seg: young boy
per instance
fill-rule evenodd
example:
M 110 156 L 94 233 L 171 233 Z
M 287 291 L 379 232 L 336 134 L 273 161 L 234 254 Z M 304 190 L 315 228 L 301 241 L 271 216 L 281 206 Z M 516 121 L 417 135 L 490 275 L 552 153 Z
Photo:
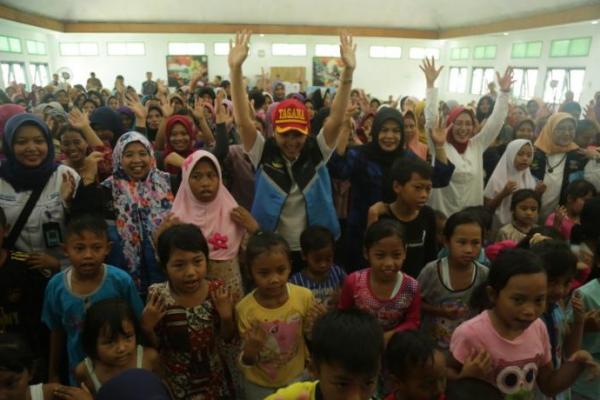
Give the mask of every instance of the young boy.
M 266 400 L 296 400 L 300 399 L 311 400 L 319 399 L 324 400 L 368 400 L 374 395 L 376 389 L 384 347 L 383 338 L 383 332 L 375 317 L 363 311 L 352 309 L 350 310 L 333 310 L 321 316 L 315 323 L 312 334 L 312 339 L 310 347 L 311 359 L 309 370 L 317 380 L 292 384 L 286 388 L 281 389 L 274 394 L 266 398 Z
M 416 278 L 426 263 L 435 259 L 437 253 L 436 232 L 437 234 L 436 216 L 434 210 L 426 205 L 432 189 L 432 179 L 433 169 L 428 163 L 418 158 L 404 158 L 396 161 L 392 166 L 390 173 L 393 183 L 393 188 L 396 198 L 395 202 L 388 204 L 380 202 L 372 206 L 369 211 L 368 224 L 370 225 L 381 218 L 390 218 L 399 222 L 405 229 L 407 241 L 407 253 L 402 271 L 415 278 Z
M 235 117 L 239 124 L 239 130 L 243 146 L 257 172 L 252 213 L 263 230 L 275 231 L 284 237 L 292 250 L 293 272 L 302 270 L 299 237 L 306 226 L 317 224 L 327 227 L 337 239 L 340 234 L 339 222 L 332 202 L 331 183 L 326 164 L 334 151 L 349 102 L 353 72 L 356 66 L 355 49 L 351 36 L 342 34 L 340 47 L 341 57 L 345 65 L 331 110 L 330 115 L 317 137 L 309 136 L 310 123 L 305 105 L 294 99 L 282 100 L 274 109 L 272 119 L 274 138 L 265 139 L 257 131 L 248 109 L 248 97 L 243 82 L 242 66 L 248 55 L 249 32 L 245 31 L 237 34 L 228 56 Z
M 302 252 L 302 258 L 306 263 L 306 267 L 303 271 L 296 273 L 290 278 L 290 282 L 300 286 L 306 287 L 312 291 L 317 303 L 321 304 L 330 310 L 336 307 L 338 300 L 341 287 L 346 276 L 345 272 L 338 266 L 333 264 L 335 249 L 335 241 L 332 233 L 326 227 L 315 225 L 304 230 L 300 237 L 300 241 Z
M 42 319 L 51 330 L 49 376 L 49 382 L 59 382 L 59 367 L 62 350 L 66 340 L 68 354 L 69 378 L 71 385 L 75 384 L 74 369 L 85 357 L 80 340 L 80 333 L 87 308 L 98 301 L 113 298 L 121 298 L 129 302 L 138 318 L 143 310 L 143 305 L 133 281 L 127 273 L 103 262 L 110 250 L 110 244 L 108 240 L 106 223 L 100 216 L 84 215 L 71 221 L 67 228 L 63 249 L 70 262 L 70 267 L 53 277 L 46 288 Z

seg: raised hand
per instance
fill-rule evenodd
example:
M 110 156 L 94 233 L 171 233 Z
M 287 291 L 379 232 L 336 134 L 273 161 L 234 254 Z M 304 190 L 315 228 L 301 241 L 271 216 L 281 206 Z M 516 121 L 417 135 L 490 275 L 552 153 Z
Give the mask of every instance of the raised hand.
M 229 45 L 230 45 L 230 49 L 228 57 L 228 62 L 230 69 L 241 68 L 242 64 L 246 59 L 248 55 L 249 49 L 249 43 L 251 36 L 251 31 L 247 30 L 240 31 L 242 32 L 237 32 L 235 38 L 235 42 L 230 40 Z
M 434 56 L 431 59 L 425 58 L 419 68 L 422 70 L 425 75 L 428 88 L 432 88 L 435 82 L 443 68 L 443 65 L 436 69 L 435 60 Z
M 233 315 L 233 299 L 231 294 L 227 287 L 222 286 L 211 292 L 211 298 L 219 316 L 223 320 L 228 320 L 232 319 Z
M 592 355 L 588 352 L 584 350 L 579 350 L 572 354 L 569 358 L 567 362 L 582 364 L 586 367 L 586 380 L 591 381 L 600 377 L 600 366 L 594 359 Z
M 70 125 L 78 129 L 83 129 L 90 125 L 89 119 L 87 114 L 83 112 L 76 108 L 72 108 L 74 109 L 70 112 L 68 116 L 68 121 Z
M 98 163 L 102 161 L 104 157 L 102 153 L 97 151 L 95 151 L 86 156 L 84 161 L 83 166 L 79 172 L 81 177 L 85 182 L 90 183 L 95 181 L 97 175 L 98 169 Z
M 431 138 L 433 143 L 435 147 L 442 147 L 446 143 L 448 135 L 452 132 L 453 124 L 447 127 L 444 127 L 443 119 L 438 115 L 435 122 L 434 127 L 430 131 Z
M 193 109 L 191 109 L 192 113 L 200 120 L 204 120 L 206 117 L 204 111 L 204 99 L 200 97 L 196 97 L 194 100 L 194 105 Z
M 363 89 L 358 90 L 358 102 L 361 109 L 361 112 L 365 115 L 369 113 L 370 111 L 370 103 L 368 98 Z
M 250 233 L 255 233 L 260 228 L 258 223 L 248 210 L 243 207 L 239 206 L 232 210 L 231 215 L 232 220 L 246 229 Z
M 591 100 L 589 104 L 585 107 L 584 114 L 584 118 L 587 120 L 597 123 L 599 122 L 595 111 L 595 104 L 594 100 Z
M 513 193 L 517 188 L 517 182 L 510 180 L 508 180 L 503 189 L 503 193 L 506 197 L 507 196 Z
M 147 302 L 143 310 L 140 322 L 142 327 L 144 331 L 149 332 L 153 331 L 155 327 L 162 318 L 166 315 L 167 309 L 166 305 L 163 298 L 159 293 L 155 292 L 150 292 Z
M 513 78 L 513 68 L 509 66 L 506 69 L 503 76 L 502 76 L 497 72 L 496 71 L 496 75 L 500 89 L 504 92 L 510 92 L 512 88 L 513 83 L 515 82 Z
M 305 320 L 303 329 L 306 336 L 310 337 L 312 332 L 313 327 L 316 320 L 327 311 L 326 307 L 323 304 L 315 302 L 311 308 L 308 312 Z
M 465 361 L 461 373 L 461 377 L 471 377 L 480 379 L 484 379 L 488 376 L 491 371 L 492 367 L 492 361 L 490 355 L 484 350 L 475 353 Z
M 157 93 L 166 96 L 168 92 L 168 88 L 164 82 L 163 80 L 159 79 L 157 81 L 156 79 L 157 87 Z
M 75 191 L 76 186 L 75 179 L 72 174 L 67 172 L 62 172 L 62 180 L 60 190 L 61 197 L 63 202 L 69 204 L 73 198 Z
M 244 339 L 243 351 L 243 355 L 251 358 L 255 360 L 257 359 L 266 342 L 268 336 L 266 331 L 262 327 L 258 321 L 253 321 L 253 322 L 249 330 L 245 332 Z
M 356 45 L 353 41 L 352 35 L 347 32 L 342 32 L 340 35 L 340 52 L 341 58 L 344 64 L 347 69 L 354 70 L 356 66 Z
M 146 118 L 147 111 L 145 107 L 141 103 L 137 95 L 135 94 L 126 94 L 125 96 L 126 102 L 126 106 L 133 110 L 136 117 L 141 121 L 145 122 Z
M 168 213 L 156 230 L 154 234 L 154 240 L 155 244 L 158 240 L 158 237 L 166 230 L 172 226 L 175 225 L 182 224 L 182 223 L 179 218 L 172 213 Z

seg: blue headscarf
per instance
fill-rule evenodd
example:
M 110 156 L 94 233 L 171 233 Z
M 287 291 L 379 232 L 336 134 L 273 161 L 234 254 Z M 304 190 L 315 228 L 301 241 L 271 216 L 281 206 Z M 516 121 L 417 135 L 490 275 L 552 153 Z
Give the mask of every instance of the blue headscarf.
M 3 142 L 3 150 L 6 156 L 6 161 L 0 165 L 0 177 L 10 183 L 16 192 L 28 191 L 45 185 L 58 166 L 55 160 L 54 146 L 51 135 L 46 124 L 39 118 L 32 114 L 26 113 L 16 115 L 12 117 L 7 121 L 4 129 Z M 18 162 L 13 151 L 13 147 L 18 129 L 25 124 L 29 125 L 33 125 L 39 128 L 48 146 L 48 152 L 45 158 L 39 166 L 31 168 L 23 166 L 20 162 Z
M 113 133 L 113 137 L 111 145 L 114 147 L 117 142 L 119 138 L 125 131 L 123 126 L 119 115 L 109 107 L 103 106 L 95 109 L 90 116 L 90 125 L 95 129 L 105 129 L 110 131 Z
M 169 400 L 170 397 L 166 388 L 158 376 L 149 371 L 142 369 L 129 369 L 117 375 L 102 385 L 98 392 L 97 399 L 100 400 Z

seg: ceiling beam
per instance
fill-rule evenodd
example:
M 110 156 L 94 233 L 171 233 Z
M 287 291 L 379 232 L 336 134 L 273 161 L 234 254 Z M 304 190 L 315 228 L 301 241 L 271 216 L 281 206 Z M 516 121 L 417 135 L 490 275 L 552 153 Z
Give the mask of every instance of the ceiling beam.
M 58 20 L 26 12 L 24 12 L 14 8 L 0 5 L 0 16 L 5 19 L 25 24 L 56 31 L 64 32 L 64 23 Z
M 508 19 L 500 21 L 465 27 L 443 29 L 439 31 L 439 39 L 444 39 L 479 35 L 484 34 L 494 33 L 545 27 L 600 19 L 600 4 L 576 7 L 572 7 L 564 10 L 524 17 Z

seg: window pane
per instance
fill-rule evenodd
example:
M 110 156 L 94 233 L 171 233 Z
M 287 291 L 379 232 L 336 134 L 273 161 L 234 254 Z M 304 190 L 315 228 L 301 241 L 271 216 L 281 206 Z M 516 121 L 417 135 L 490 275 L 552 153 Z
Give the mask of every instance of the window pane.
M 97 43 L 79 43 L 79 51 L 81 55 L 90 56 L 94 56 L 98 55 L 98 47 Z
M 79 55 L 79 47 L 77 43 L 60 43 L 60 51 L 61 55 L 66 56 L 72 56 Z
M 17 83 L 26 83 L 25 75 L 25 71 L 23 65 L 23 64 L 18 63 L 14 63 L 12 64 L 14 76 Z
M 9 77 L 9 64 L 7 63 L 2 63 L 1 65 L 0 63 L 0 67 L 2 71 L 3 83 L 4 81 L 5 85 L 9 85 L 11 83 Z
M 184 43 L 168 43 L 168 54 L 171 55 L 186 55 L 186 44 Z
M 591 38 L 577 38 L 579 39 L 574 39 L 570 41 L 569 52 L 569 56 L 577 57 L 578 56 L 588 56 L 591 42 Z
M 547 73 L 544 94 L 544 101 L 549 103 L 558 104 L 562 97 L 564 92 L 566 70 L 562 69 L 550 69 Z
M 485 49 L 485 58 L 488 59 L 495 59 L 496 55 L 496 46 L 486 46 Z
M 315 45 L 315 55 L 321 57 L 340 57 L 340 52 L 339 45 L 322 44 L 319 44 Z
M 425 51 L 425 56 L 429 58 L 439 59 L 439 49 L 435 48 L 426 48 Z
M 414 48 L 410 48 L 409 55 L 410 58 L 413 59 L 423 59 L 425 56 L 425 50 L 424 48 L 416 47 L 412 47 Z
M 21 43 L 20 39 L 14 38 L 9 38 L 9 47 L 11 52 L 21 53 Z
M 0 51 L 8 52 L 9 50 L 9 48 L 8 37 L 4 36 L 0 36 Z
M 556 41 L 552 41 L 551 46 L 550 56 L 555 57 L 564 57 L 568 56 L 570 40 L 554 40 Z
M 38 54 L 37 47 L 37 43 L 34 41 L 27 40 L 26 43 L 27 48 L 27 52 L 30 54 Z
M 121 55 L 126 55 L 127 53 L 127 47 L 126 43 L 108 43 L 107 46 L 107 54 L 112 56 Z
M 127 55 L 144 55 L 145 53 L 145 47 L 144 43 L 138 42 L 134 42 L 130 43 L 127 43 Z
M 214 43 L 214 54 L 217 55 L 228 55 L 229 53 L 229 43 L 227 42 L 216 42 L 218 43 Z
M 585 74 L 585 70 L 579 69 L 575 70 L 571 70 L 569 76 L 569 90 L 573 91 L 575 101 L 578 101 L 581 95 L 583 89 L 583 85 Z
M 473 54 L 474 59 L 483 59 L 485 56 L 485 47 L 483 46 L 479 46 L 474 48 L 474 56 Z
M 514 81 L 513 88 L 513 92 L 517 97 L 521 97 L 520 95 L 522 86 L 524 81 L 524 78 L 525 70 L 518 68 L 514 68 L 513 71 L 513 78 L 515 82 Z
M 542 44 L 544 44 L 540 41 L 536 42 L 530 42 L 527 44 L 527 48 L 526 57 L 529 58 L 536 58 L 541 57 L 542 51 Z
M 47 85 L 49 82 L 49 71 L 48 64 L 40 64 L 39 69 L 40 69 L 41 83 L 39 83 L 43 86 Z
M 467 80 L 467 67 L 453 67 L 450 69 L 449 90 L 450 92 L 459 93 L 465 93 Z
M 523 58 L 526 56 L 527 48 L 527 43 L 514 43 L 512 47 L 512 55 L 511 53 L 512 58 Z
M 464 60 L 465 59 L 469 59 L 469 48 L 462 48 L 460 52 L 460 58 Z
M 479 94 L 483 94 L 487 89 L 488 84 L 495 81 L 495 70 L 492 68 L 486 68 L 484 72 L 484 82 L 481 93 Z
M 306 44 L 294 44 L 276 43 L 272 45 L 272 55 L 289 56 L 306 56 Z
M 482 83 L 483 77 L 483 69 L 481 68 L 474 68 L 473 71 L 472 75 L 471 88 L 471 93 L 474 94 L 480 94 L 481 90 Z
M 451 57 L 449 57 L 453 60 L 457 60 L 460 59 L 461 53 L 460 55 L 461 49 L 459 48 L 454 48 L 452 49 L 451 50 Z
M 382 46 L 371 46 L 370 49 L 370 57 L 375 58 L 384 58 L 385 56 L 385 48 Z
M 396 46 L 388 46 L 386 47 L 385 48 L 385 57 L 388 58 L 401 58 L 401 48 Z
M 205 55 L 205 47 L 204 43 L 179 43 L 176 42 L 168 44 L 169 54 L 172 55 Z M 144 55 L 143 51 L 142 53 L 136 55 Z M 143 47 L 143 43 L 137 43 L 142 45 Z

